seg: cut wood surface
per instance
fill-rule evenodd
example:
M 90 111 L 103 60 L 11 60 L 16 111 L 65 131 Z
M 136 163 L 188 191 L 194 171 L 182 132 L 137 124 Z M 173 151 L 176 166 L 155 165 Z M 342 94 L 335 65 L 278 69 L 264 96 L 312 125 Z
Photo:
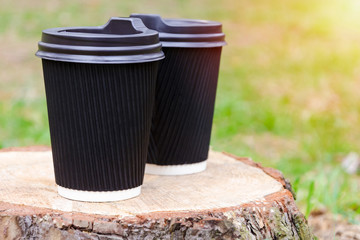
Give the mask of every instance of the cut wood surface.
M 197 174 L 181 176 L 163 176 L 145 175 L 142 193 L 139 197 L 123 201 L 104 203 L 92 203 L 72 201 L 61 197 L 57 194 L 53 171 L 51 149 L 44 147 L 31 147 L 0 150 L 0 239 L 34 238 L 51 239 L 211 239 L 313 239 L 306 221 L 295 205 L 290 186 L 279 171 L 268 168 L 264 168 L 247 158 L 239 158 L 228 154 L 210 151 L 207 170 Z

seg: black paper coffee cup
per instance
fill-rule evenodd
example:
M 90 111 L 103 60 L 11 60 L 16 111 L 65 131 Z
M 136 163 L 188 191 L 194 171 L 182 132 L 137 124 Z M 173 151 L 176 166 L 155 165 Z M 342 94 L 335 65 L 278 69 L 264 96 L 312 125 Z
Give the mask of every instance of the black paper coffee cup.
M 99 27 L 87 27 L 59 28 L 44 30 L 37 54 L 42 59 L 48 111 L 55 176 L 59 194 L 70 199 L 84 201 L 115 201 L 129 198 L 139 195 L 143 181 L 155 94 L 155 88 L 158 65 L 158 61 L 164 57 L 159 41 L 157 32 L 146 28 L 140 19 L 122 18 L 112 18 L 106 25 Z
M 156 90 L 156 96 L 146 169 L 146 173 L 164 175 L 178 175 L 195 173 L 205 170 L 208 156 L 217 84 L 222 46 L 226 45 L 221 23 L 211 21 L 184 19 L 162 19 L 159 15 L 134 14 L 130 16 L 140 18 L 148 28 L 158 31 L 166 58 L 160 62 Z

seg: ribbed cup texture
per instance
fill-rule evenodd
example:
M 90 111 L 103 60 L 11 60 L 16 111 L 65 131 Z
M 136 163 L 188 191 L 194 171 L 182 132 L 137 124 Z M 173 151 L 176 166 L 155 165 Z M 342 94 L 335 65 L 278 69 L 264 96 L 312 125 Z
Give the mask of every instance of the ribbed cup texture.
M 196 163 L 206 160 L 208 155 L 215 101 L 218 76 L 221 52 L 221 47 L 215 48 L 163 48 L 166 58 L 160 63 L 156 88 L 156 97 L 151 132 L 148 157 L 147 162 L 159 165 L 176 165 Z
M 72 189 L 92 191 L 112 191 L 129 189 L 140 186 L 143 180 L 151 122 L 158 62 L 130 64 L 93 64 L 73 63 L 43 60 L 43 65 L 51 139 L 56 183 L 63 187 Z

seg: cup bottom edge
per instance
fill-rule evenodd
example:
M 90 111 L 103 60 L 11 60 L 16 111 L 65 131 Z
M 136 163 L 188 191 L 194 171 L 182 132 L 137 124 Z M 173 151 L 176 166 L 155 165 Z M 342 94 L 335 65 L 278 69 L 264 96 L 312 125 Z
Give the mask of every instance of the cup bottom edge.
M 71 189 L 63 187 L 57 185 L 58 194 L 63 197 L 72 200 L 88 202 L 108 202 L 124 200 L 136 197 L 136 196 L 140 195 L 141 191 L 141 186 L 129 189 L 124 190 L 112 191 L 87 191 Z
M 159 165 L 147 163 L 145 169 L 145 174 L 158 175 L 172 176 L 193 174 L 201 172 L 205 170 L 207 165 L 207 160 L 197 163 L 186 164 L 178 165 Z

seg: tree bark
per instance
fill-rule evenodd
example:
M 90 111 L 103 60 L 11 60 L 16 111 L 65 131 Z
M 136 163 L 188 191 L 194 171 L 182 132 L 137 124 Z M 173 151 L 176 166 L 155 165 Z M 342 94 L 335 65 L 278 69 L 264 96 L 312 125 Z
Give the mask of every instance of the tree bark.
M 91 203 L 71 201 L 57 195 L 53 173 L 51 151 L 45 147 L 29 147 L 0 150 L 0 239 L 307 239 L 314 239 L 303 215 L 296 206 L 290 185 L 279 171 L 269 168 L 265 168 L 248 158 L 241 158 L 225 153 L 209 152 L 208 169 L 202 173 L 184 176 L 171 177 L 146 175 L 140 197 L 124 201 L 105 203 Z

